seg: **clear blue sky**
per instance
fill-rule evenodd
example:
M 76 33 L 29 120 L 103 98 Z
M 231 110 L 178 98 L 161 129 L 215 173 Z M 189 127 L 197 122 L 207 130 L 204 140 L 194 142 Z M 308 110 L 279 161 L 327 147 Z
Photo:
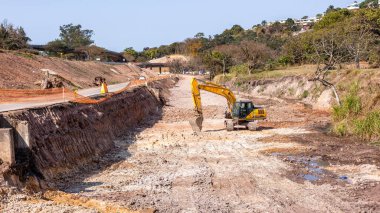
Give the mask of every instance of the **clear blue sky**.
M 305 15 L 313 16 L 326 10 L 329 5 L 333 5 L 337 7 L 344 7 L 353 2 L 352 0 L 230 0 L 128 0 L 0 0 L 0 21 L 6 19 L 15 25 L 24 27 L 33 44 L 44 44 L 59 37 L 59 26 L 70 23 L 80 24 L 85 28 L 95 30 L 94 40 L 96 44 L 111 50 L 120 51 L 127 47 L 133 47 L 138 50 L 147 47 L 157 46 L 183 40 L 194 35 L 199 32 L 203 32 L 207 35 L 214 35 L 233 25 L 238 24 L 245 28 L 249 28 L 263 20 L 273 20 L 290 18 L 299 18 Z

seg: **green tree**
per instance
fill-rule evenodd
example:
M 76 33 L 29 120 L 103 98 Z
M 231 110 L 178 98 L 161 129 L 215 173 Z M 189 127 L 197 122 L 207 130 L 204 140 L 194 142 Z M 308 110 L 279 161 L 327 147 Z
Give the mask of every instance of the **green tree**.
M 46 49 L 50 54 L 54 56 L 58 56 L 60 54 L 64 54 L 68 53 L 70 49 L 66 44 L 66 43 L 59 39 L 57 39 L 55 40 L 50 42 L 46 45 Z
M 374 8 L 378 7 L 378 5 L 379 1 L 377 0 L 366 0 L 360 3 L 360 8 Z
M 331 5 L 326 9 L 325 14 L 327 14 L 331 12 L 333 12 L 337 10 L 333 5 Z
M 324 29 L 328 27 L 332 26 L 338 23 L 340 23 L 353 15 L 353 13 L 346 9 L 341 9 L 343 10 L 333 11 L 332 11 L 326 14 L 320 21 L 315 24 L 314 28 L 315 30 Z
M 231 62 L 231 58 L 226 54 L 222 52 L 216 51 L 218 50 L 213 50 L 203 55 L 202 61 L 210 71 L 210 79 L 213 79 L 216 75 L 221 73 L 225 73 L 226 69 L 230 64 Z
M 0 48 L 10 50 L 15 50 L 25 48 L 29 47 L 28 46 L 28 42 L 31 41 L 29 37 L 27 37 L 26 33 L 22 27 L 16 27 L 11 24 L 8 24 L 7 21 L 3 21 L 0 25 Z
M 158 53 L 158 49 L 156 48 L 144 48 L 144 50 L 142 54 L 149 60 L 157 58 L 159 56 Z
M 125 49 L 123 53 L 123 55 L 127 60 L 128 61 L 136 61 L 136 60 L 138 56 L 139 55 L 137 51 L 132 48 L 134 47 L 129 47 Z
M 231 34 L 234 35 L 238 35 L 244 32 L 244 28 L 243 28 L 239 25 L 234 25 L 230 30 Z
M 368 56 L 371 47 L 370 46 L 372 43 L 375 47 L 377 38 L 378 40 L 378 35 L 375 34 L 374 31 L 378 26 L 373 26 L 366 18 L 364 13 L 357 13 L 354 17 L 347 19 L 343 24 L 344 28 L 345 42 L 347 50 L 351 57 L 353 59 L 357 69 L 360 69 L 360 63 L 361 59 Z
M 240 56 L 244 62 L 248 65 L 248 73 L 251 74 L 254 69 L 258 69 L 264 66 L 270 59 L 274 58 L 274 51 L 264 44 L 253 41 L 244 41 L 239 44 L 240 52 Z
M 295 21 L 291 18 L 289 18 L 285 21 L 285 25 L 289 27 L 289 28 L 293 26 L 295 23 Z
M 200 38 L 204 38 L 205 36 L 206 35 L 202 32 L 198 32 L 200 33 L 197 33 L 194 37 L 199 39 Z
M 94 43 L 93 39 L 92 41 L 91 39 L 93 35 L 94 34 L 92 30 L 84 29 L 83 30 L 81 25 L 73 25 L 72 23 L 66 25 L 60 26 L 60 38 L 69 48 L 73 48 L 74 49 L 79 47 L 88 46 Z
M 297 64 L 302 65 L 300 64 L 310 63 L 311 61 L 313 50 L 312 49 L 312 41 L 311 36 L 313 35 L 309 32 L 301 35 L 302 36 L 293 37 L 287 40 L 282 50 L 282 57 L 287 58 L 289 64 Z

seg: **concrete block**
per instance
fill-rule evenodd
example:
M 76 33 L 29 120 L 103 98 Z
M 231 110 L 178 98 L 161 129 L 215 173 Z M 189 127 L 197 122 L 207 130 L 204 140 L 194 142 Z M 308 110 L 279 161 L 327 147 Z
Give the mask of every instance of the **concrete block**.
M 19 121 L 21 122 L 17 122 L 14 128 L 15 128 L 15 138 L 16 147 L 19 148 L 31 148 L 32 145 L 30 141 L 30 136 L 29 123 L 26 121 Z
M 4 117 L 0 114 L 0 128 L 9 128 L 9 126 L 7 126 L 7 122 Z
M 5 162 L 11 164 L 11 165 L 15 163 L 15 150 L 14 146 L 13 129 L 9 128 L 5 128 L 7 129 L 0 129 L 0 158 Z

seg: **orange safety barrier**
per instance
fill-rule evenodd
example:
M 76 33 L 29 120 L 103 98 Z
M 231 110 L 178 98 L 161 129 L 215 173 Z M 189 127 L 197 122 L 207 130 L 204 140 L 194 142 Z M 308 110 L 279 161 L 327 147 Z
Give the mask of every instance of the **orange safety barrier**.
M 133 80 L 124 88 L 114 92 L 106 94 L 99 98 L 92 98 L 80 95 L 75 91 L 73 91 L 67 88 L 57 88 L 41 90 L 35 89 L 36 90 L 10 89 L 0 89 L 0 104 L 19 103 L 42 102 L 70 102 L 84 104 L 97 104 L 103 102 L 107 100 L 113 96 L 134 88 L 145 85 L 151 82 L 170 78 L 173 76 L 163 76 L 152 78 L 145 80 Z

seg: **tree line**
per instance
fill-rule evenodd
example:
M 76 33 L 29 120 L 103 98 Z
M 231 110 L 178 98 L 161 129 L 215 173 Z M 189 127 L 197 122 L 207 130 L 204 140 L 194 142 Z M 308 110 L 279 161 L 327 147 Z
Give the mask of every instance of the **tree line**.
M 212 36 L 207 36 L 203 33 L 198 33 L 193 37 L 183 41 L 151 48 L 145 48 L 141 51 L 137 51 L 130 47 L 123 51 L 124 57 L 129 61 L 142 62 L 172 54 L 182 54 L 191 56 L 191 62 L 185 66 L 189 69 L 205 69 L 210 71 L 212 75 L 233 72 L 240 74 L 249 74 L 258 70 L 269 70 L 282 66 L 312 63 L 317 64 L 319 75 L 323 76 L 324 71 L 339 67 L 343 63 L 354 63 L 360 69 L 360 61 L 367 61 L 373 66 L 380 66 L 380 48 L 379 44 L 380 26 L 380 10 L 370 7 L 376 4 L 378 0 L 366 0 L 361 5 L 362 9 L 353 11 L 328 6 L 324 16 L 317 14 L 322 19 L 315 23 L 310 23 L 305 33 L 301 33 L 302 26 L 290 18 L 283 22 L 268 23 L 264 21 L 246 30 L 237 24 L 219 34 Z M 93 45 L 92 37 L 94 32 L 88 29 L 83 29 L 81 25 L 68 24 L 60 27 L 60 37 L 46 44 L 46 49 L 50 56 L 64 57 L 69 59 L 92 60 L 106 53 L 106 49 Z M 0 48 L 10 50 L 27 48 L 30 40 L 22 27 L 16 27 L 4 21 L 0 26 Z
M 112 57 L 105 48 L 95 46 L 92 38 L 94 34 L 93 30 L 85 29 L 84 30 L 81 24 L 75 25 L 71 23 L 59 27 L 60 34 L 58 38 L 43 45 L 45 52 L 50 56 L 60 57 L 73 60 L 94 60 L 97 58 L 103 58 Z M 31 39 L 27 37 L 26 33 L 22 27 L 17 27 L 4 20 L 0 25 L 0 49 L 11 50 L 19 50 L 23 49 L 31 53 L 39 54 L 38 52 L 34 52 L 28 48 L 30 48 L 29 43 Z
M 183 54 L 192 56 L 193 60 L 188 66 L 193 68 L 210 70 L 213 75 L 222 73 L 235 72 L 247 74 L 251 73 L 255 70 L 269 70 L 281 66 L 305 64 L 310 63 L 317 64 L 319 75 L 323 76 L 324 71 L 339 67 L 344 63 L 354 63 L 358 69 L 361 61 L 365 61 L 377 68 L 380 64 L 380 47 L 379 43 L 380 27 L 380 9 L 368 7 L 378 1 L 366 1 L 361 4 L 362 9 L 351 11 L 346 9 L 336 8 L 332 6 L 328 7 L 323 17 L 319 14 L 321 18 L 318 22 L 309 24 L 307 31 L 301 31 L 302 26 L 295 23 L 293 19 L 288 19 L 283 23 L 277 22 L 269 24 L 265 21 L 246 30 L 237 24 L 218 35 L 206 37 L 203 32 L 196 34 L 193 38 L 189 38 L 184 41 L 152 48 L 146 48 L 139 53 L 130 48 L 126 49 L 125 54 L 130 60 L 143 61 L 172 54 Z

